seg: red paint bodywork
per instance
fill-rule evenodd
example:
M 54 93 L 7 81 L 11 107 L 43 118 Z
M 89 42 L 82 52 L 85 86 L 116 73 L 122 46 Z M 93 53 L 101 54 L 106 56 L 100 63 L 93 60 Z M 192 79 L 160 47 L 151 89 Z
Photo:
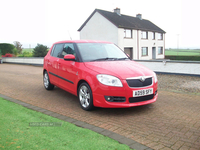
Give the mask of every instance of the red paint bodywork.
M 126 78 L 142 76 L 153 76 L 153 71 L 134 61 L 107 61 L 85 62 L 67 61 L 63 59 L 53 57 L 50 55 L 53 45 L 47 54 L 44 59 L 44 64 L 43 68 L 48 72 L 53 72 L 59 76 L 67 79 L 73 82 L 73 84 L 70 83 L 50 74 L 49 75 L 50 81 L 52 84 L 77 96 L 77 91 L 79 84 L 83 81 L 87 82 L 91 88 L 93 95 L 93 105 L 97 107 L 114 108 L 120 108 L 137 106 L 149 104 L 155 102 L 157 99 L 158 94 L 155 95 L 153 99 L 145 101 L 134 103 L 129 103 L 129 98 L 133 96 L 133 91 L 142 89 L 153 88 L 153 94 L 157 89 L 157 81 L 155 84 L 154 80 L 151 86 L 140 88 L 130 88 L 126 82 Z M 99 82 L 96 76 L 99 74 L 106 74 L 114 76 L 119 78 L 123 85 L 123 87 L 119 87 L 109 86 L 104 85 Z M 104 96 L 117 96 L 126 98 L 126 102 L 109 102 L 105 100 Z M 80 40 L 82 41 L 62 41 L 53 44 L 64 43 L 109 43 L 111 42 L 90 41 L 86 41 Z

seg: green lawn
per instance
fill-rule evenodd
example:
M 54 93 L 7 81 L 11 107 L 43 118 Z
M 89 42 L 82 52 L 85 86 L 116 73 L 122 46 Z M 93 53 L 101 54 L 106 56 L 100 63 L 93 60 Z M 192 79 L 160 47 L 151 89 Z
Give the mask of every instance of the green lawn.
M 165 56 L 200 56 L 200 50 L 198 49 L 166 49 L 165 52 Z
M 1 109 L 0 114 L 0 149 L 5 149 L 10 150 L 15 149 L 38 150 L 56 150 L 54 149 L 61 150 L 72 149 L 77 150 L 100 149 L 104 150 L 105 149 L 121 150 L 130 149 L 127 145 L 120 144 L 116 141 L 112 139 L 99 134 L 88 129 L 81 128 L 69 123 L 32 110 L 26 108 L 22 106 L 0 98 L 0 105 Z M 47 122 L 62 123 L 62 126 L 42 126 L 38 127 L 34 126 L 30 126 L 29 124 L 34 122 Z

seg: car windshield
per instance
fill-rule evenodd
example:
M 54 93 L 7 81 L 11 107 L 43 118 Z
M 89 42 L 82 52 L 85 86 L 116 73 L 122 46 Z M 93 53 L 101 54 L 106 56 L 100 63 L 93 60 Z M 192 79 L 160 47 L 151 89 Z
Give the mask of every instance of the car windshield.
M 128 56 L 120 49 L 115 45 L 114 44 L 104 43 L 77 43 L 78 48 L 81 55 L 82 59 L 84 62 L 95 61 L 103 61 L 107 60 L 107 61 L 124 60 L 129 60 Z

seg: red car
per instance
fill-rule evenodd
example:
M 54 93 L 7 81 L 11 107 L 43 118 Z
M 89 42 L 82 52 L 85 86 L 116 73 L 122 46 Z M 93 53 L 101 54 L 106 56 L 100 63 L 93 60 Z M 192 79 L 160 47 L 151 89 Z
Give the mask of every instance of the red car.
M 136 62 L 131 60 L 122 50 L 112 43 L 108 42 L 92 41 L 88 41 L 80 40 L 78 41 L 63 41 L 55 43 L 53 45 L 47 54 L 44 59 L 43 74 L 44 87 L 48 90 L 52 90 L 56 86 L 73 94 L 78 96 L 81 107 L 85 110 L 90 110 L 95 107 L 114 108 L 120 108 L 137 106 L 149 104 L 155 102 L 157 99 L 158 94 L 157 91 L 157 78 L 155 73 L 149 69 Z

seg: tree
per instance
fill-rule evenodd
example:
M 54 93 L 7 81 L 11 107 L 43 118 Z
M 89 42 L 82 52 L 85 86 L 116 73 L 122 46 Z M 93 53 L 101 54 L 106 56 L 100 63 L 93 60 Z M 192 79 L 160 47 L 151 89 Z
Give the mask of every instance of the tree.
M 13 51 L 14 56 L 16 57 L 18 53 L 18 51 L 16 47 L 15 47 Z
M 15 47 L 14 45 L 7 43 L 0 43 L 1 54 L 4 55 L 7 53 L 9 53 L 13 54 L 13 51 Z
M 42 57 L 46 56 L 46 55 L 48 51 L 47 52 L 48 47 L 41 44 L 36 44 L 38 45 L 34 48 L 33 52 L 33 56 L 36 57 Z
M 22 52 L 22 44 L 20 42 L 16 41 L 14 41 L 14 46 L 16 47 L 18 54 L 21 54 Z

